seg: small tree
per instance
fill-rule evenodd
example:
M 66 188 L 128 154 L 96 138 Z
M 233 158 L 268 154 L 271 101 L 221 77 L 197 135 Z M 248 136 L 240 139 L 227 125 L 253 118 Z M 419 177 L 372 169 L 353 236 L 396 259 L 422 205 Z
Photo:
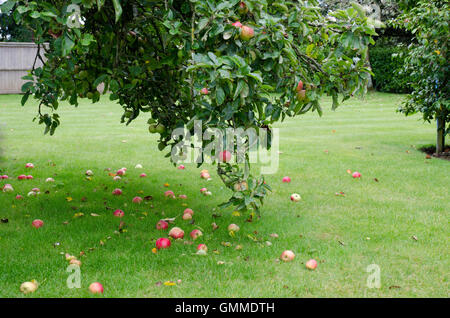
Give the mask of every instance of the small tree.
M 445 145 L 445 136 L 450 132 L 450 105 L 449 96 L 450 90 L 449 81 L 449 67 L 448 58 L 450 9 L 447 1 L 435 1 L 422 0 L 418 1 L 402 1 L 404 12 L 397 22 L 397 26 L 411 31 L 416 40 L 409 45 L 403 72 L 418 80 L 411 84 L 413 92 L 408 95 L 404 105 L 398 110 L 406 115 L 422 112 L 424 121 L 437 120 L 437 133 L 436 154 L 443 152 Z
M 323 112 L 318 100 L 324 93 L 333 97 L 333 108 L 338 107 L 338 95 L 345 99 L 365 92 L 370 73 L 365 64 L 369 44 L 373 42 L 371 36 L 376 35 L 374 23 L 366 17 L 361 6 L 354 4 L 348 9 L 335 11 L 324 17 L 316 1 L 233 0 L 96 0 L 71 1 L 79 5 L 75 8 L 63 5 L 68 1 L 9 1 L 5 4 L 14 12 L 15 20 L 34 29 L 37 44 L 49 43 L 43 67 L 33 69 L 27 78 L 31 81 L 23 85 L 23 104 L 31 94 L 40 101 L 37 120 L 46 126 L 45 131 L 53 134 L 60 121 L 57 111 L 61 99 L 78 106 L 78 98 L 88 98 L 95 102 L 101 97 L 96 85 L 104 83 L 106 92 L 123 107 L 122 122 L 129 124 L 141 114 L 150 114 L 149 131 L 159 133 L 159 150 L 170 147 L 169 156 L 176 143 L 170 134 L 175 128 L 184 126 L 193 131 L 193 120 L 202 120 L 203 129 L 237 127 L 260 129 L 269 128 L 275 122 L 310 111 Z M 266 193 L 270 189 L 262 177 L 253 177 L 249 171 L 249 161 L 246 153 L 244 164 L 218 163 L 218 174 L 234 195 L 225 205 L 234 205 L 237 209 L 259 211 Z M 203 149 L 211 141 L 202 140 Z M 43 59 L 39 51 L 37 58 Z

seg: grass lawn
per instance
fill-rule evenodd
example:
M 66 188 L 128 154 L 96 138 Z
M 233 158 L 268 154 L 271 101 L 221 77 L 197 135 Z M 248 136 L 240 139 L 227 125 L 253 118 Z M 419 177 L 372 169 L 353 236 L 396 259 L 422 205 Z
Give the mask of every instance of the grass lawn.
M 260 220 L 248 223 L 245 216 L 232 216 L 233 209 L 224 210 L 221 217 L 213 218 L 214 208 L 230 196 L 211 167 L 212 181 L 201 180 L 196 165 L 186 165 L 186 170 L 177 170 L 157 149 L 156 136 L 148 134 L 145 116 L 128 127 L 118 124 L 122 109 L 105 98 L 98 104 L 82 103 L 78 109 L 61 105 L 62 125 L 53 137 L 43 135 L 43 127 L 31 122 L 36 112 L 36 102 L 19 107 L 21 95 L 0 96 L 0 146 L 3 152 L 0 164 L 0 173 L 7 174 L 14 189 L 14 193 L 0 193 L 0 218 L 7 218 L 9 223 L 0 223 L 0 297 L 91 297 L 87 286 L 97 280 L 105 287 L 104 297 L 449 297 L 449 262 L 450 162 L 437 159 L 426 160 L 425 155 L 415 149 L 435 141 L 435 125 L 421 123 L 419 116 L 405 117 L 395 112 L 403 97 L 399 95 L 374 93 L 363 100 L 349 100 L 335 112 L 331 112 L 329 101 L 324 102 L 324 115 L 321 119 L 315 113 L 288 120 L 280 125 L 280 167 L 277 173 L 266 177 L 273 190 L 267 200 Z M 168 235 L 155 230 L 157 220 L 177 216 L 176 225 L 184 229 L 187 239 L 173 242 L 170 249 L 152 253 L 156 238 Z M 81 259 L 81 289 L 70 289 L 66 286 L 68 262 L 64 259 L 64 252 L 78 256 L 82 250 L 86 253 Z M 381 288 L 367 289 L 367 267 L 370 263 L 380 266 Z M 34 294 L 25 296 L 19 292 L 20 283 L 34 279 L 41 284 Z M 119 222 L 108 208 L 125 210 L 126 233 L 115 234 Z M 113 181 L 104 168 L 116 169 L 128 167 L 127 175 L 119 181 Z M 183 202 L 195 211 L 195 225 L 180 219 L 184 209 Z M 164 199 L 166 181 L 175 194 L 187 194 L 188 200 Z M 285 249 L 293 250 L 297 256 L 293 262 L 281 263 L 276 260 Z M 205 234 L 190 246 L 188 234 L 195 228 L 201 228 Z M 152 195 L 154 200 L 138 205 L 131 203 L 132 197 Z M 233 239 L 226 230 L 229 223 L 237 223 L 242 228 Z M 209 249 L 208 256 L 195 255 L 197 243 L 206 243 Z M 304 263 L 313 257 L 320 263 L 315 271 L 306 270 Z M 30 223 L 37 218 L 44 220 L 45 226 L 35 230 Z M 302 202 L 294 203 L 288 199 L 293 192 L 302 194 Z M 33 174 L 34 180 L 18 181 L 17 176 L 24 173 Z M 36 197 L 26 197 L 33 187 L 39 187 L 42 193 Z M 116 186 L 124 190 L 124 195 L 115 198 L 111 193 Z M 205 198 L 198 190 L 205 186 L 214 194 Z M 362 179 L 353 179 L 347 169 L 361 172 Z M 87 181 L 83 173 L 88 169 L 95 171 L 92 180 Z M 181 279 L 181 283 L 171 286 L 157 284 Z M 280 182 L 285 174 L 292 178 L 290 185 Z M 27 162 L 34 162 L 35 170 L 24 169 Z M 210 227 L 213 221 L 220 226 L 214 233 Z M 25 196 L 21 202 L 14 199 L 17 193 Z M 55 183 L 44 183 L 47 177 L 54 177 Z M 148 178 L 138 178 L 141 172 L 147 173 Z M 134 169 L 139 162 L 145 169 Z M 261 241 L 256 242 L 249 238 L 249 234 Z M 231 247 L 224 246 L 222 242 L 231 242 Z M 243 246 L 242 251 L 234 248 L 239 244 Z M 271 237 L 270 233 L 278 233 L 278 238 Z M 346 196 L 335 196 L 341 190 Z M 73 217 L 81 212 L 83 217 Z

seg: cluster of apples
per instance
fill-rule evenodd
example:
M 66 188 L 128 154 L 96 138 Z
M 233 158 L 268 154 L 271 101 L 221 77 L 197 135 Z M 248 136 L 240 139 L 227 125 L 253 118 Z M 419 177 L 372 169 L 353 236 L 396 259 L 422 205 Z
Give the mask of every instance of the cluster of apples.
M 290 250 L 287 250 L 283 251 L 280 257 L 281 260 L 285 262 L 289 262 L 294 260 L 295 256 L 294 252 Z M 314 259 L 309 259 L 305 264 L 306 268 L 310 270 L 315 270 L 317 267 L 317 261 Z

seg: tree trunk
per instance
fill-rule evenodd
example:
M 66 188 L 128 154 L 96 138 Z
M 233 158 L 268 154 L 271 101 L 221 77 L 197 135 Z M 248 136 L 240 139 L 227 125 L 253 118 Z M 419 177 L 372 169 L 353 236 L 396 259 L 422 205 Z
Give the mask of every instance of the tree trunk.
M 438 117 L 436 121 L 437 121 L 437 136 L 436 153 L 438 154 L 443 152 L 444 151 L 445 141 L 445 120 L 442 119 Z

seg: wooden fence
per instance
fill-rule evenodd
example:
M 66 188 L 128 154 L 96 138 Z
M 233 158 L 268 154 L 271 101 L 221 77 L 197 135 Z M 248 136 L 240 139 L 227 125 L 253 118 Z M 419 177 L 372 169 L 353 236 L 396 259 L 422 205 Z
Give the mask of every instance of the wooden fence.
M 12 94 L 21 93 L 21 87 L 25 81 L 21 79 L 32 68 L 37 50 L 37 45 L 33 43 L 15 42 L 0 42 L 0 94 Z M 43 64 L 38 60 L 36 63 L 37 67 Z

